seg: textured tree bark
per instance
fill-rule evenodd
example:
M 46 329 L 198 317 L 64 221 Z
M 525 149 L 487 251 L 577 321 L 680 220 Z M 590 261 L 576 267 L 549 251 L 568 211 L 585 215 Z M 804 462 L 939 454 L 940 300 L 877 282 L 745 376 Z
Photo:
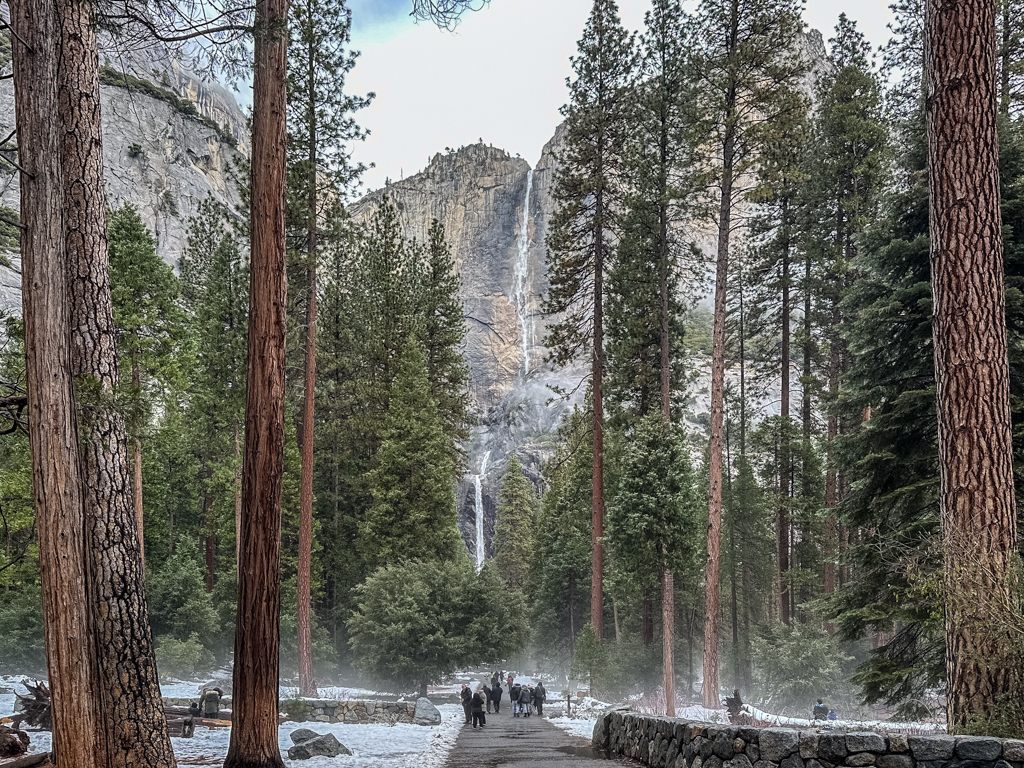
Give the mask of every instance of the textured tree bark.
M 1015 568 L 1018 562 L 1004 300 L 1004 275 L 997 132 L 995 0 L 928 1 L 925 13 L 932 282 L 934 298 L 933 323 L 937 393 L 940 481 L 940 505 L 944 550 L 947 689 L 947 720 L 951 732 L 963 731 L 972 719 L 992 713 L 1022 695 L 1021 671 L 1004 615 L 1009 610 L 1020 610 Z
M 103 721 L 111 768 L 158 768 L 175 765 L 162 704 L 150 624 L 143 586 L 142 564 L 132 491 L 127 428 L 115 400 L 118 379 L 106 234 L 106 209 L 103 180 L 99 88 L 99 68 L 93 3 L 86 0 L 57 0 L 61 23 L 61 65 L 58 76 L 59 120 L 62 135 L 61 156 L 64 172 L 64 225 L 68 286 L 70 294 L 71 364 L 76 380 L 83 495 L 90 540 L 87 551 L 90 600 L 93 613 Z
M 284 431 L 286 266 L 284 206 L 285 195 L 287 0 L 258 0 L 256 5 L 251 178 L 251 251 L 245 444 L 243 466 L 243 499 L 233 682 L 233 726 L 225 768 L 279 768 L 283 765 L 278 744 L 279 626 L 280 602 L 280 521 Z
M 38 535 L 46 651 L 53 710 L 53 745 L 57 768 L 106 768 L 107 763 L 97 687 L 98 679 L 87 592 L 86 527 L 79 472 L 78 441 L 71 359 L 63 223 L 63 180 L 60 159 L 60 135 L 56 121 L 59 23 L 53 0 L 11 0 L 10 12 L 19 160 L 26 173 L 21 174 L 22 266 L 22 293 L 28 386 L 29 432 L 33 472 L 33 493 Z

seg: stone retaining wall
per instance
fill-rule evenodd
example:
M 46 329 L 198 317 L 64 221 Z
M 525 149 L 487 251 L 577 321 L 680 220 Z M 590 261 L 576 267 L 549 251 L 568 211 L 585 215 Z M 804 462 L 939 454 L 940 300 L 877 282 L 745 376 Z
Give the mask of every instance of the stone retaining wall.
M 303 722 L 337 723 L 348 724 L 388 724 L 405 723 L 421 725 L 439 725 L 442 719 L 439 711 L 427 698 L 420 698 L 415 701 L 397 701 L 385 702 L 374 700 L 354 700 L 340 701 L 330 700 L 296 699 L 281 702 L 281 709 L 289 720 Z
M 844 732 L 729 726 L 642 715 L 626 711 L 612 711 L 602 714 L 594 727 L 593 746 L 614 755 L 628 757 L 652 768 L 1024 768 L 1024 741 L 979 737 L 923 736 L 869 732 Z

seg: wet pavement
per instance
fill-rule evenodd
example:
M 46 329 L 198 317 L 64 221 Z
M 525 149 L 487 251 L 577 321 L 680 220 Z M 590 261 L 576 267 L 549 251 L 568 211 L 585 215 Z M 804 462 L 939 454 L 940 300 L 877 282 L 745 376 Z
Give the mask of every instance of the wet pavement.
M 463 726 L 444 768 L 581 768 L 613 768 L 617 766 L 634 766 L 638 764 L 618 759 L 608 759 L 593 750 L 588 741 L 556 727 L 543 718 L 537 716 L 515 718 L 509 713 L 487 714 L 487 727 L 475 730 L 469 725 Z

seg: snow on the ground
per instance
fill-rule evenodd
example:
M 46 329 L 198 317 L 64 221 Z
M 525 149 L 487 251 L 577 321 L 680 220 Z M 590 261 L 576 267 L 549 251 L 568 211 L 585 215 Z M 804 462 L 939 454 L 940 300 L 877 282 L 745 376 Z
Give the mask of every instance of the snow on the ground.
M 902 722 L 883 720 L 836 720 L 832 721 L 814 720 L 771 714 L 745 703 L 744 709 L 760 721 L 784 727 L 842 730 L 858 729 L 867 730 L 920 732 L 945 732 L 944 726 L 938 723 L 921 721 L 907 722 Z
M 315 722 L 303 723 L 284 722 L 279 730 L 282 756 L 292 744 L 288 734 L 300 728 L 307 728 L 320 733 L 332 733 L 354 754 L 343 761 L 346 768 L 439 768 L 445 761 L 464 722 L 463 708 L 456 705 L 443 705 L 439 707 L 442 715 L 442 725 L 430 727 L 409 724 L 371 725 L 328 724 Z M 177 758 L 222 758 L 226 755 L 231 731 L 226 728 L 209 729 L 198 726 L 192 739 L 171 738 Z M 330 768 L 339 764 L 331 758 L 315 758 L 299 761 L 291 761 L 285 758 L 285 764 L 313 768 Z
M 409 724 L 381 725 L 362 725 L 288 722 L 281 725 L 279 731 L 282 756 L 291 744 L 289 734 L 299 728 L 308 728 L 319 733 L 332 733 L 353 752 L 353 756 L 344 760 L 346 768 L 441 768 L 451 750 L 464 721 L 464 713 L 460 705 L 442 703 L 439 707 L 443 723 L 434 727 Z M 222 760 L 226 755 L 230 737 L 230 728 L 211 729 L 199 726 L 191 739 L 173 737 L 172 741 L 175 753 L 185 766 L 190 758 L 217 758 Z M 187 698 L 197 696 L 200 683 L 194 681 L 162 686 L 164 696 Z M 50 751 L 51 733 L 44 731 L 30 731 L 31 752 Z M 330 768 L 339 764 L 325 757 L 301 761 L 289 761 L 286 757 L 285 764 L 310 768 Z M 0 693 L 0 718 L 14 712 L 14 694 Z M 22 677 L 0 678 L 0 687 L 21 690 Z M 361 689 L 323 688 L 320 694 L 333 696 L 335 691 L 364 694 Z
M 576 736 L 590 740 L 593 734 L 596 718 L 592 719 L 585 719 L 562 717 L 552 717 L 548 719 L 552 724 L 565 731 Z

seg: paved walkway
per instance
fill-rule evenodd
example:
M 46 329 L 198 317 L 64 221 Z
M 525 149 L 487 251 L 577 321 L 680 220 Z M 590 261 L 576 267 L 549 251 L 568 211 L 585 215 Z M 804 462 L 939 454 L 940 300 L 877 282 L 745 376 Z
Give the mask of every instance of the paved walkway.
M 446 768 L 551 768 L 611 768 L 615 766 L 632 766 L 636 764 L 627 761 L 606 759 L 593 751 L 587 741 L 561 730 L 543 718 L 536 716 L 515 718 L 503 710 L 501 714 L 487 714 L 487 727 L 475 730 L 469 725 L 463 726 L 446 764 Z

